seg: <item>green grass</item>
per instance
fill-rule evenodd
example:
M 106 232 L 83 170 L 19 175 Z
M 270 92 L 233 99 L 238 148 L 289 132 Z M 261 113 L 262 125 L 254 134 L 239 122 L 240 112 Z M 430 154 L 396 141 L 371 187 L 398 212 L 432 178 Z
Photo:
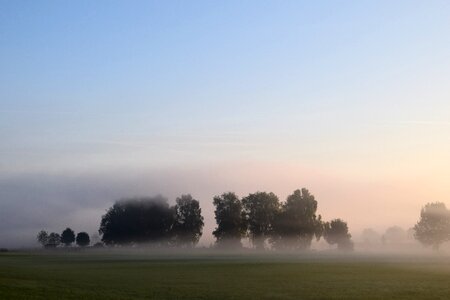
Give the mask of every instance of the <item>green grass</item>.
M 185 256 L 177 255 L 164 255 L 81 253 L 9 253 L 0 255 L 0 299 L 450 299 L 450 260 L 446 258 L 377 258 L 357 257 L 353 259 L 347 257 L 317 256 L 279 256 L 220 255 L 202 254 Z

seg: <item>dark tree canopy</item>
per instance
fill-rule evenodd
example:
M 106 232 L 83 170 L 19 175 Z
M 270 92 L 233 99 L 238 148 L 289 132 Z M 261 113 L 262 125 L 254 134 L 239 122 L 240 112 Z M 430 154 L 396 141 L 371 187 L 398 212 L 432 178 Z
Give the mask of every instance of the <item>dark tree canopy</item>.
M 76 239 L 76 244 L 81 247 L 84 247 L 89 245 L 90 243 L 90 239 L 89 235 L 85 232 L 81 232 L 77 234 Z
M 447 209 L 444 203 L 428 203 L 422 208 L 419 221 L 414 227 L 415 234 L 414 235 L 417 240 L 426 246 L 431 246 L 437 250 L 442 243 L 450 240 L 450 213 Z
M 293 194 L 288 196 L 287 200 L 282 206 L 280 211 L 275 218 L 274 227 L 274 234 L 272 238 L 272 242 L 276 248 L 307 249 L 310 247 L 313 237 L 320 238 L 322 233 L 322 227 L 321 216 L 316 216 L 317 206 L 317 202 L 312 194 L 306 189 L 304 188 L 300 190 L 295 190 Z
M 167 199 L 161 196 L 151 197 L 124 199 L 116 202 L 107 212 L 102 218 L 99 233 L 103 235 L 101 240 L 106 244 L 115 244 L 120 245 L 144 243 L 150 242 L 155 243 L 166 243 L 170 238 L 171 228 L 174 221 L 174 210 L 168 206 Z
M 176 204 L 174 208 L 175 212 L 175 220 L 172 229 L 173 240 L 174 240 L 176 245 L 181 246 L 193 247 L 197 244 L 202 234 L 202 230 L 204 225 L 203 218 L 201 214 L 201 209 L 198 201 L 192 198 L 192 196 L 188 194 L 189 195 L 183 195 L 176 199 Z
M 73 230 L 69 228 L 67 228 L 62 232 L 61 237 L 61 243 L 62 243 L 66 246 L 70 246 L 75 240 L 75 234 Z
M 346 222 L 345 222 L 340 219 L 335 219 L 330 222 L 326 222 L 324 225 L 323 235 L 325 240 L 332 245 L 337 244 L 338 250 L 353 250 L 353 243 L 351 240 L 351 236 L 348 231 L 348 227 Z
M 246 231 L 246 226 L 243 214 L 241 202 L 235 193 L 229 192 L 213 198 L 213 202 L 215 206 L 215 216 L 217 227 L 213 232 L 213 234 L 216 238 L 218 247 L 242 247 L 241 240 Z
M 61 236 L 58 234 L 53 232 L 49 234 L 46 231 L 42 230 L 38 233 L 37 238 L 38 242 L 43 246 L 46 248 L 53 248 L 58 246 L 61 242 Z
M 260 192 L 255 192 L 257 193 L 250 194 L 246 197 L 242 199 L 243 208 L 246 222 L 248 227 L 249 236 L 255 248 L 260 249 L 264 249 L 265 240 L 272 232 L 275 218 L 280 208 L 279 198 L 274 193 Z

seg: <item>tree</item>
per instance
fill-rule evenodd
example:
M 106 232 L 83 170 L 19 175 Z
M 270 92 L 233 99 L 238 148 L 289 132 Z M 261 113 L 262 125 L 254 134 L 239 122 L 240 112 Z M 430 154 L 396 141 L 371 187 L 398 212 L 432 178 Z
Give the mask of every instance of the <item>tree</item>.
M 174 209 L 169 207 L 167 199 L 161 196 L 152 197 L 124 199 L 117 201 L 106 213 L 102 218 L 99 232 L 102 236 L 102 240 L 105 244 L 114 245 L 123 245 L 136 244 L 150 242 L 160 244 L 167 242 L 170 238 L 171 230 L 175 217 Z
M 246 225 L 242 210 L 242 203 L 236 195 L 237 194 L 230 192 L 214 197 L 213 202 L 215 206 L 215 217 L 217 226 L 213 233 L 216 238 L 218 247 L 242 247 L 241 239 L 244 235 L 246 230 Z
M 37 240 L 44 248 L 48 243 L 48 241 L 49 237 L 47 232 L 43 230 L 41 230 L 37 235 Z
M 351 240 L 351 236 L 348 231 L 347 223 L 340 219 L 336 219 L 329 222 L 324 223 L 324 228 L 323 235 L 325 240 L 331 245 L 337 244 L 337 248 L 340 250 L 353 250 L 353 243 Z
M 76 244 L 81 247 L 84 247 L 89 245 L 90 243 L 90 238 L 87 232 L 81 232 L 77 234 L 76 239 Z
M 265 240 L 272 232 L 275 218 L 280 208 L 279 198 L 274 193 L 257 192 L 256 193 L 250 194 L 246 197 L 242 199 L 243 209 L 248 229 L 249 235 L 253 245 L 258 249 L 264 249 Z
M 314 235 L 318 241 L 320 238 L 323 228 L 320 215 L 316 217 L 317 206 L 317 202 L 312 194 L 306 189 L 304 188 L 300 190 L 295 190 L 293 194 L 288 196 L 287 200 L 282 206 L 280 211 L 276 216 L 274 222 L 274 232 L 271 241 L 275 248 L 308 249 L 310 246 Z
M 61 237 L 61 242 L 67 247 L 71 245 L 75 240 L 75 234 L 73 230 L 69 228 L 67 228 L 62 232 Z
M 59 234 L 53 232 L 48 235 L 47 245 L 46 243 L 45 247 L 50 248 L 54 248 L 61 244 L 61 238 Z
M 175 243 L 180 246 L 185 246 L 192 247 L 196 245 L 201 237 L 204 224 L 203 220 L 205 220 L 201 214 L 201 209 L 198 201 L 192 198 L 192 196 L 188 194 L 189 195 L 183 195 L 176 199 L 176 204 L 174 208 L 175 212 L 175 220 L 172 229 L 172 233 Z
M 438 250 L 442 243 L 450 240 L 450 213 L 447 209 L 444 203 L 437 202 L 435 203 L 429 203 L 424 206 L 421 211 L 420 216 L 420 220 L 414 227 L 415 232 L 414 237 L 425 246 L 432 246 L 433 249 Z
M 367 247 L 371 247 L 382 244 L 381 243 L 381 238 L 380 234 L 375 231 L 374 229 L 370 228 L 366 228 L 362 231 L 361 236 L 361 240 L 363 245 Z
M 401 244 L 406 240 L 407 236 L 407 235 L 406 231 L 402 228 L 398 226 L 392 226 L 388 228 L 387 228 L 385 233 L 383 234 L 382 239 L 382 243 L 385 245 L 397 245 Z

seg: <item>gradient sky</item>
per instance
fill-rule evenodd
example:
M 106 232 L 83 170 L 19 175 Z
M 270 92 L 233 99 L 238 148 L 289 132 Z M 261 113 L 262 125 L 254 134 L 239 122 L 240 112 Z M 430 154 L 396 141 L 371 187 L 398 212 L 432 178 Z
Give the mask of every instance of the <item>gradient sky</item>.
M 35 234 L 36 226 L 61 231 L 67 219 L 49 222 L 45 212 L 69 214 L 71 227 L 83 223 L 93 233 L 103 211 L 119 196 L 164 193 L 170 197 L 189 192 L 200 199 L 207 215 L 207 229 L 213 229 L 211 196 L 229 190 L 235 190 L 243 196 L 256 190 L 272 190 L 283 198 L 295 188 L 308 187 L 319 201 L 319 210 L 326 218 L 343 217 L 354 230 L 370 227 L 383 229 L 391 225 L 412 226 L 418 217 L 420 207 L 430 201 L 450 202 L 450 1 L 46 1 L 0 1 L 0 6 L 0 212 L 0 234 L 5 235 L 9 226 L 17 228 L 16 220 L 35 218 L 19 230 L 25 235 Z M 119 182 L 120 187 L 111 192 L 109 184 Z M 39 214 L 32 214 L 37 207 L 44 210 Z

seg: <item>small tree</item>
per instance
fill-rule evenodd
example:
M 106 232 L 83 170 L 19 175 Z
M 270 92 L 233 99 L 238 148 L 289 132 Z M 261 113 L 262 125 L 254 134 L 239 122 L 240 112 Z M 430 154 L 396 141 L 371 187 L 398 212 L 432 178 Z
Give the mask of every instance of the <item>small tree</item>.
M 329 222 L 324 223 L 324 230 L 323 235 L 325 240 L 331 245 L 336 244 L 339 250 L 353 250 L 353 243 L 351 240 L 351 236 L 348 232 L 348 228 L 347 223 L 340 219 L 336 219 Z
M 61 238 L 59 234 L 57 233 L 51 232 L 48 237 L 47 244 L 45 246 L 48 248 L 53 248 L 59 246 L 61 242 Z
M 62 232 L 61 237 L 61 242 L 67 247 L 71 245 L 75 240 L 75 234 L 73 230 L 69 228 L 67 228 Z
M 374 229 L 370 228 L 366 228 L 362 231 L 361 236 L 361 238 L 363 245 L 367 247 L 371 247 L 376 245 L 380 245 L 381 243 L 381 237 Z
M 77 234 L 76 239 L 76 244 L 81 247 L 84 247 L 89 245 L 90 243 L 90 239 L 89 235 L 85 232 L 81 232 Z
M 450 241 L 450 213 L 447 209 L 444 203 L 435 202 L 437 203 L 429 203 L 424 206 L 421 211 L 420 218 L 419 222 L 414 226 L 414 237 L 425 246 L 432 246 L 433 249 L 438 250 L 441 244 L 446 241 Z
M 37 235 L 37 240 L 44 248 L 48 243 L 49 236 L 47 232 L 43 230 L 41 230 Z
M 381 239 L 383 244 L 386 245 L 398 245 L 403 243 L 406 239 L 407 235 L 405 230 L 399 226 L 392 226 L 388 228 L 387 228 L 385 233 L 383 234 Z

